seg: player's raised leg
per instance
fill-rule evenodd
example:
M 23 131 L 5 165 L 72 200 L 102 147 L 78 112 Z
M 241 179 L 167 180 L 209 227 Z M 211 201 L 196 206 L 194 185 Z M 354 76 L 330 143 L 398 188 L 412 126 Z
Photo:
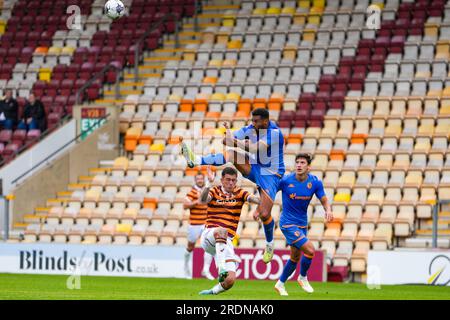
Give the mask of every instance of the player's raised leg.
M 302 289 L 308 293 L 312 293 L 315 291 L 314 290 L 309 283 L 308 279 L 307 278 L 307 273 L 311 265 L 315 252 L 314 247 L 311 241 L 307 241 L 301 248 L 303 255 L 300 262 L 300 273 L 297 280 Z

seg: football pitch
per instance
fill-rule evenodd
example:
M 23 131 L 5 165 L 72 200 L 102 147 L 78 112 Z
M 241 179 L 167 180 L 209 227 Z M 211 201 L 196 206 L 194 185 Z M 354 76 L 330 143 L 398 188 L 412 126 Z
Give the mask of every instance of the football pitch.
M 301 300 L 321 299 L 358 300 L 374 299 L 389 300 L 428 299 L 450 299 L 450 287 L 413 285 L 391 286 L 383 285 L 378 289 L 369 290 L 365 284 L 347 283 L 311 283 L 315 290 L 313 294 L 304 293 L 296 282 L 291 281 L 286 284 L 286 288 L 289 293 L 289 297 L 280 297 L 273 288 L 275 281 L 262 281 L 238 280 L 233 288 L 229 291 L 216 296 L 199 296 L 198 292 L 212 287 L 216 282 L 203 279 L 192 279 L 131 278 L 121 277 L 102 277 L 84 276 L 80 277 L 79 289 L 67 289 L 67 282 L 68 276 L 11 274 L 0 274 L 0 300 L 10 299 L 31 300 L 35 299 L 52 300 L 110 300 L 114 299 L 125 300 L 153 300 L 157 299 L 172 300 L 207 300 L 211 299 L 228 300 L 284 300 L 288 299 Z

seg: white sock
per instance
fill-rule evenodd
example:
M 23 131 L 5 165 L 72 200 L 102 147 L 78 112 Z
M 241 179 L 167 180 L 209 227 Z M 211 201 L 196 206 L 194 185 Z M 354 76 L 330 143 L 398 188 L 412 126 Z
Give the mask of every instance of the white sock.
M 266 245 L 271 246 L 269 247 L 273 247 L 274 243 L 274 240 L 273 240 L 269 242 L 266 241 Z
M 210 269 L 210 266 L 212 262 L 213 257 L 212 255 L 205 252 L 204 255 L 204 260 L 203 271 L 204 273 L 208 273 Z
M 186 250 L 184 256 L 185 269 L 186 268 L 188 268 L 190 259 L 191 257 L 192 252 L 190 252 Z
M 216 285 L 212 288 L 212 292 L 215 294 L 218 294 L 222 292 L 226 291 L 219 282 L 217 285 Z
M 224 243 L 216 242 L 216 257 L 217 267 L 220 268 L 220 267 L 224 268 L 225 266 L 225 262 L 226 244 Z
M 199 155 L 195 155 L 195 163 L 199 165 L 201 164 L 201 156 Z
M 299 274 L 298 279 L 305 280 L 307 281 L 308 280 L 306 275 L 304 278 L 301 274 Z

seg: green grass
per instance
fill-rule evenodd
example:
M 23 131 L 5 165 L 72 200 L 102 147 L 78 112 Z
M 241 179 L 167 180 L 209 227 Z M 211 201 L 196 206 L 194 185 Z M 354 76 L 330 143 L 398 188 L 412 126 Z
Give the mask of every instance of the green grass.
M 450 299 L 450 287 L 422 286 L 383 286 L 378 290 L 369 290 L 364 284 L 346 283 L 312 283 L 316 293 L 309 295 L 302 291 L 296 282 L 289 282 L 286 286 L 290 297 L 280 297 L 273 289 L 275 281 L 262 281 L 238 280 L 233 288 L 229 291 L 217 296 L 199 296 L 198 291 L 214 286 L 215 282 L 204 279 L 185 280 L 181 279 L 107 277 L 95 277 L 87 276 L 81 277 L 81 289 L 69 290 L 66 286 L 67 276 L 63 276 L 12 274 L 0 274 L 0 299 L 22 299 L 26 300 L 33 299 L 88 299 L 165 299 L 172 300 L 195 299 L 221 299 L 225 300 L 248 299 L 258 300 L 283 299 L 307 300 L 312 299 L 350 299 L 354 300 L 369 299 L 393 299 L 397 300 L 414 299 Z

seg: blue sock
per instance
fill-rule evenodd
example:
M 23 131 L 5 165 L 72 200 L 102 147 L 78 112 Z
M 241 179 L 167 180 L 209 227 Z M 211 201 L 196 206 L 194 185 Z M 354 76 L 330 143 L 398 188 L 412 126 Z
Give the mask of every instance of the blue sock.
M 274 221 L 272 217 L 271 216 L 268 220 L 263 222 L 263 225 L 265 233 L 266 241 L 269 242 L 273 241 L 274 223 Z
M 279 280 L 283 283 L 285 283 L 289 277 L 296 269 L 298 262 L 295 262 L 290 259 L 289 259 L 285 265 L 281 276 Z
M 300 266 L 301 264 L 300 271 L 300 275 L 304 277 L 307 275 L 307 271 L 308 271 L 312 262 L 312 257 L 308 257 L 303 254 L 302 256 Z
M 201 165 L 207 165 L 220 166 L 226 164 L 227 161 L 222 153 L 217 153 L 219 154 L 211 154 L 204 156 L 201 157 Z

